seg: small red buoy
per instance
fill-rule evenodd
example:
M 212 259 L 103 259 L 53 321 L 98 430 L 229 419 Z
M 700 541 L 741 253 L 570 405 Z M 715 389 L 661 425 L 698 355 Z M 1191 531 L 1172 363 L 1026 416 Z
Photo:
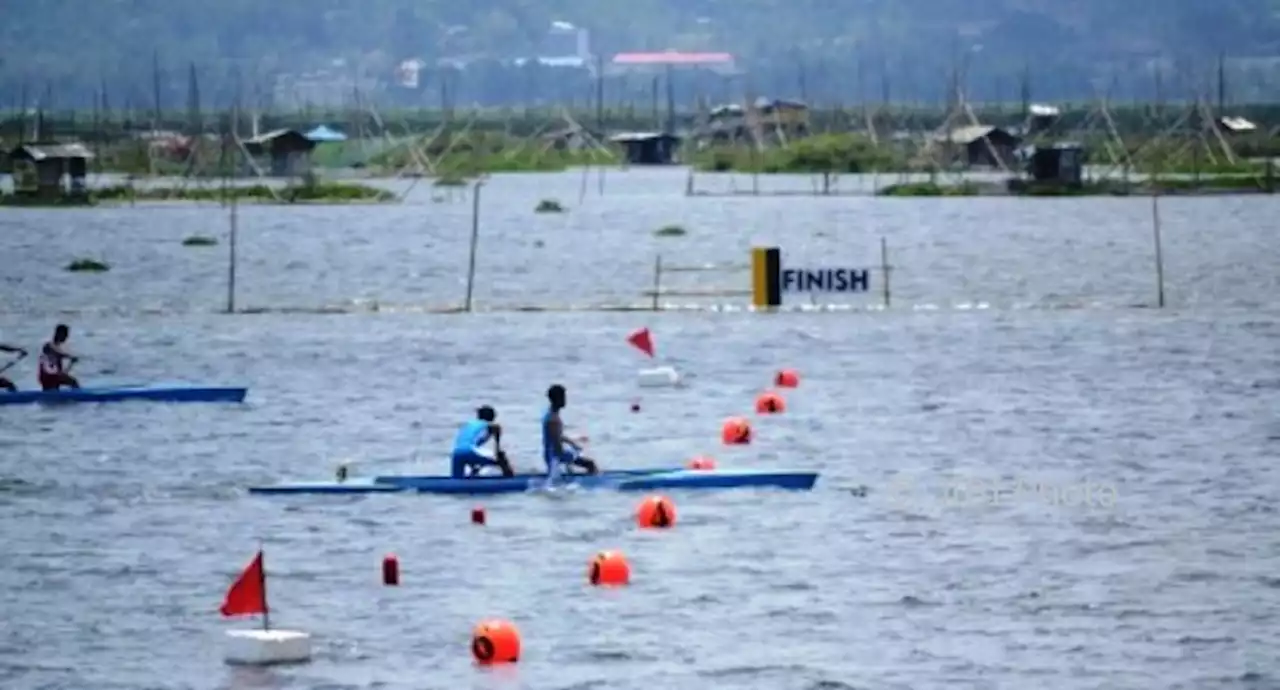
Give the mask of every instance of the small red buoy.
M 713 458 L 705 456 L 699 456 L 690 460 L 687 464 L 687 468 L 691 470 L 699 471 L 716 470 L 716 463 Z
M 783 369 L 778 371 L 775 377 L 775 386 L 782 388 L 796 388 L 799 384 L 799 375 L 797 371 L 793 369 Z
M 751 425 L 746 419 L 739 417 L 734 417 L 725 421 L 722 427 L 722 440 L 725 445 L 743 445 L 750 444 L 752 437 Z
M 781 395 L 772 391 L 766 391 L 757 397 L 755 405 L 757 414 L 778 414 L 784 412 L 786 407 L 785 401 Z
M 399 565 L 398 560 L 394 554 L 390 554 L 385 556 L 382 562 L 382 574 L 383 584 L 389 586 L 395 586 L 399 585 Z
M 486 514 L 484 508 L 480 507 L 474 507 L 471 512 L 471 523 L 478 525 L 482 525 L 486 524 Z

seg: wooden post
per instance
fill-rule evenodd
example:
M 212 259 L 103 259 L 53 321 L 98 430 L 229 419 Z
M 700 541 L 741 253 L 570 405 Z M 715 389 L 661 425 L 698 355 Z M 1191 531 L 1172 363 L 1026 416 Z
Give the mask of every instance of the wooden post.
M 235 314 L 236 308 L 237 250 L 238 222 L 238 196 L 232 188 L 229 203 L 229 253 L 227 295 L 227 314 Z
M 882 235 L 880 244 L 881 254 L 882 290 L 883 305 L 886 309 L 890 306 L 891 300 L 890 275 L 890 269 L 887 245 L 887 239 Z
M 472 312 L 474 281 L 476 266 L 479 231 L 479 221 L 481 190 L 484 180 L 477 180 L 473 186 L 473 200 L 472 223 L 469 263 L 467 277 L 465 303 L 464 308 L 466 312 Z
M 655 259 L 652 299 L 652 311 L 660 311 L 661 280 L 662 268 L 662 260 L 659 253 Z
M 1152 201 L 1153 238 L 1157 291 L 1157 308 L 1165 308 L 1164 274 L 1163 267 L 1161 233 L 1161 227 L 1158 203 L 1159 194 L 1152 194 Z

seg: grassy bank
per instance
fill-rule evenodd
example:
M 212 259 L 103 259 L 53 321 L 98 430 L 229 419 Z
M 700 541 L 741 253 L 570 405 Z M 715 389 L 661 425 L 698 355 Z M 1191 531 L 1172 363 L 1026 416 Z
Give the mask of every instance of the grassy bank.
M 728 145 L 714 146 L 693 154 L 688 161 L 695 169 L 708 172 L 745 172 L 773 174 L 820 173 L 859 173 L 901 171 L 908 169 L 906 150 L 876 145 L 866 136 L 855 134 L 829 134 L 803 138 L 783 146 L 760 149 L 747 145 Z
M 877 196 L 894 197 L 964 197 L 981 196 L 1068 197 L 1148 195 L 1201 195 L 1274 193 L 1274 185 L 1269 187 L 1266 179 L 1253 175 L 1209 175 L 1198 179 L 1164 179 L 1156 178 L 1139 182 L 1119 180 L 1105 180 L 1087 181 L 1076 187 L 1053 182 L 1038 182 L 1020 179 L 1011 179 L 1004 182 L 973 182 L 941 183 L 934 181 L 913 182 L 890 185 L 877 191 Z
M 499 133 L 461 132 L 413 139 L 370 157 L 365 166 L 372 171 L 386 174 L 406 170 L 418 170 L 429 164 L 427 171 L 441 178 L 466 178 L 484 174 L 511 172 L 555 172 L 578 166 L 599 165 L 617 165 L 621 158 L 615 148 L 594 146 L 578 147 L 552 139 L 523 139 Z
M 130 185 L 114 185 L 91 189 L 84 196 L 49 199 L 32 199 L 9 194 L 0 197 L 0 205 L 53 207 L 94 205 L 100 203 L 130 203 L 140 201 L 222 202 L 233 198 L 238 201 L 254 203 L 294 203 L 327 204 L 383 203 L 395 201 L 397 197 L 391 192 L 363 185 L 346 183 L 317 182 L 313 183 L 273 188 L 266 185 L 231 186 L 227 187 L 193 185 L 182 187 L 142 187 Z

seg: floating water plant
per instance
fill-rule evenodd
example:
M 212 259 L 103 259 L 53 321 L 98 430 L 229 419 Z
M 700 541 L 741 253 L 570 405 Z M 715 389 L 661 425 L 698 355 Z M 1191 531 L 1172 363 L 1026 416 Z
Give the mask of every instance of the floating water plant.
M 205 247 L 217 245 L 217 240 L 214 238 L 206 236 L 195 235 L 186 238 L 182 241 L 183 246 L 192 247 Z
M 565 211 L 565 209 L 559 201 L 552 199 L 542 199 L 535 209 L 535 213 L 561 213 Z
M 77 259 L 68 264 L 65 270 L 72 272 L 104 272 L 108 271 L 110 267 L 106 263 L 91 259 Z
M 682 227 L 678 225 L 668 225 L 658 229 L 653 233 L 657 236 L 662 237 L 675 237 L 687 235 L 687 231 Z

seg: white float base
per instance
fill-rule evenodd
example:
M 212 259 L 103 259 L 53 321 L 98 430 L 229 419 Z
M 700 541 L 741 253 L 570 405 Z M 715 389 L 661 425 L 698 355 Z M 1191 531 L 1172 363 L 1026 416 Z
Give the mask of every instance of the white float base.
M 306 632 L 272 629 L 274 630 L 232 630 L 226 632 L 226 647 L 224 660 L 229 664 L 240 665 L 264 665 L 309 662 L 311 655 L 311 636 Z
M 672 367 L 663 366 L 651 369 L 640 370 L 638 374 L 638 382 L 641 387 L 664 387 L 675 386 L 679 384 L 681 380 L 680 374 Z

